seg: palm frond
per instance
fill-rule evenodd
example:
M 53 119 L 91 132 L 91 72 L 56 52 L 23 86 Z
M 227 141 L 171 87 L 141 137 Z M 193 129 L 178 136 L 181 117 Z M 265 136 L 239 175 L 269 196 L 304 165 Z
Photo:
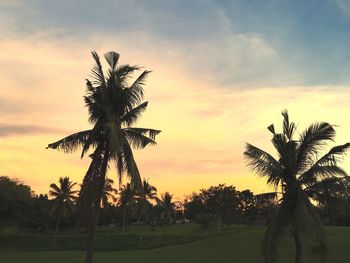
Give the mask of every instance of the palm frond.
M 140 189 L 142 186 L 141 177 L 133 155 L 132 150 L 128 142 L 124 141 L 122 144 L 122 148 L 123 164 L 124 169 L 122 170 L 126 171 L 126 174 L 130 180 L 131 184 L 131 187 L 135 189 Z
M 123 131 L 126 132 L 131 131 L 135 133 L 149 137 L 151 140 L 155 140 L 156 136 L 162 132 L 159 130 L 152 129 L 146 128 L 128 127 L 129 128 L 124 128 Z
M 284 119 L 283 122 L 283 134 L 290 140 L 291 140 L 294 133 L 296 129 L 296 125 L 292 122 L 290 124 L 289 119 L 288 112 L 289 111 L 285 110 L 281 112 Z
M 132 109 L 126 113 L 121 117 L 121 122 L 127 124 L 125 125 L 130 126 L 135 123 L 143 112 L 147 109 L 148 103 L 147 101 Z
M 99 56 L 98 55 L 95 51 L 92 51 L 91 53 L 96 64 L 91 71 L 92 72 L 92 76 L 94 79 L 94 84 L 98 85 L 99 86 L 106 87 L 105 79 L 102 67 Z
M 267 177 L 268 183 L 276 187 L 277 187 L 279 183 L 282 178 L 282 169 L 279 163 L 271 155 L 264 151 L 252 145 L 247 143 L 246 145 L 246 149 L 244 153 L 245 158 L 248 160 L 248 164 L 254 172 L 263 177 Z
M 129 129 L 124 129 L 122 130 L 124 133 L 130 145 L 136 149 L 142 149 L 146 147 L 148 145 L 155 145 L 157 144 L 155 140 L 148 137 L 142 134 L 142 132 L 138 132 L 137 130 L 131 129 L 127 128 Z
M 88 138 L 91 132 L 91 130 L 85 130 L 68 136 L 56 142 L 49 144 L 48 147 L 53 149 L 62 150 L 67 153 L 68 153 L 72 152 L 76 150 L 80 147 L 84 145 L 84 144 Z
M 311 185 L 315 183 L 319 177 L 322 179 L 330 177 L 339 176 L 347 176 L 347 172 L 338 166 L 338 161 L 343 157 L 346 152 L 350 147 L 350 143 L 346 143 L 346 144 L 334 147 L 327 153 L 317 161 L 305 172 L 300 176 L 300 182 L 307 185 Z
M 309 186 L 321 180 L 330 178 L 347 176 L 347 172 L 342 168 L 336 165 L 323 165 L 325 166 L 319 165 L 315 165 L 307 171 L 300 177 L 299 182 L 304 185 Z
M 318 258 L 318 262 L 325 262 L 328 256 L 327 246 L 327 242 L 324 233 L 321 221 L 317 213 L 304 191 L 300 190 L 297 193 L 296 206 L 292 218 L 294 231 L 298 231 L 302 235 L 303 239 L 307 246 L 307 247 L 311 248 L 311 252 L 314 258 Z
M 315 154 L 319 151 L 321 147 L 325 145 L 327 141 L 333 141 L 336 133 L 332 125 L 325 122 L 320 122 L 322 123 L 317 123 L 310 126 L 303 132 L 300 138 L 297 156 L 297 164 L 299 172 L 304 171 L 310 166 L 310 163 L 313 163 L 313 158 Z
M 119 66 L 115 74 L 116 74 L 116 78 L 118 82 L 119 83 L 124 86 L 126 86 L 128 78 L 130 78 L 133 72 L 140 70 L 140 68 L 136 66 L 124 65 L 120 65 L 122 66 Z
M 113 51 L 111 51 L 106 53 L 105 52 L 104 56 L 109 65 L 112 71 L 113 70 L 114 70 L 116 66 L 120 56 L 119 54 Z
M 125 97 L 127 101 L 127 110 L 129 111 L 134 107 L 142 102 L 144 95 L 144 91 L 143 86 L 147 77 L 150 73 L 151 71 L 144 70 L 140 75 L 130 86 L 129 88 L 125 89 Z

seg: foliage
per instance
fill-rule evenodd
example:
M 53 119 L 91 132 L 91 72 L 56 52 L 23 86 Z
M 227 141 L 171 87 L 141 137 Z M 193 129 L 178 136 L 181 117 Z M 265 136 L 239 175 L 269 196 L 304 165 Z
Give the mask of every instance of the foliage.
M 15 179 L 11 179 L 5 176 L 1 176 L 0 179 L 0 220 L 4 222 L 21 222 L 23 217 L 24 217 L 31 202 L 32 194 L 30 187 Z

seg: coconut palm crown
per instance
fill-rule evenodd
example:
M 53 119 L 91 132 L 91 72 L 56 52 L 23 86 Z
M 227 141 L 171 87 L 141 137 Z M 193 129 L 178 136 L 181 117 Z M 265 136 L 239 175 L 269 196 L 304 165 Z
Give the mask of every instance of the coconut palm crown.
M 70 181 L 69 177 L 60 177 L 59 180 L 59 184 L 52 183 L 50 186 L 51 190 L 50 189 L 49 194 L 53 199 L 55 203 L 53 212 L 57 213 L 61 216 L 64 216 L 68 211 L 74 207 L 74 203 L 76 199 L 76 195 L 78 191 L 72 189 L 77 185 L 71 181 Z
M 76 193 L 77 195 L 78 191 L 72 189 L 77 185 L 71 181 L 70 181 L 69 177 L 59 177 L 59 184 L 51 183 L 50 188 L 49 195 L 53 198 L 54 204 L 52 212 L 56 215 L 57 219 L 56 220 L 56 224 L 54 240 L 54 245 L 56 246 L 57 233 L 59 229 L 60 221 L 69 211 L 73 210 L 74 204 L 77 198 Z
M 280 134 L 275 131 L 274 125 L 269 125 L 268 130 L 273 134 L 272 143 L 277 152 L 278 158 L 276 159 L 268 153 L 250 144 L 246 144 L 246 149 L 244 153 L 250 167 L 260 176 L 267 178 L 267 183 L 282 190 L 282 196 L 279 207 L 272 221 L 269 225 L 264 236 L 262 249 L 265 262 L 274 262 L 275 256 L 278 252 L 278 248 L 288 230 L 292 231 L 296 248 L 295 262 L 302 262 L 302 256 L 304 252 L 302 248 L 307 247 L 312 252 L 313 258 L 324 263 L 327 259 L 327 245 L 320 220 L 310 200 L 307 189 L 321 181 L 329 178 L 342 177 L 348 176 L 346 173 L 338 164 L 349 147 L 350 143 L 333 147 L 321 157 L 319 157 L 327 143 L 334 140 L 336 133 L 333 126 L 325 122 L 316 123 L 309 126 L 300 136 L 296 141 L 293 137 L 296 130 L 296 125 L 289 121 L 288 111 L 283 111 L 283 130 Z

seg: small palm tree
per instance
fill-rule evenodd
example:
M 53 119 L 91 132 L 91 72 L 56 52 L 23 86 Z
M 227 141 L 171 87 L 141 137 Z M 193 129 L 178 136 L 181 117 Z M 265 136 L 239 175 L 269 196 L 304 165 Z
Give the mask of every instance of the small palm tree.
M 76 198 L 76 194 L 79 192 L 72 189 L 77 184 L 70 181 L 69 177 L 63 177 L 65 178 L 60 177 L 58 185 L 54 183 L 50 185 L 51 191 L 50 189 L 49 194 L 53 199 L 54 203 L 53 210 L 57 217 L 56 224 L 54 240 L 54 244 L 56 247 L 57 238 L 57 234 L 59 229 L 60 221 L 65 215 L 73 209 Z
M 85 218 L 89 219 L 88 226 L 88 245 L 85 263 L 92 263 L 94 248 L 101 201 L 109 162 L 115 162 L 120 184 L 124 174 L 128 176 L 133 188 L 141 188 L 141 177 L 131 148 L 143 149 L 148 145 L 156 145 L 155 138 L 161 131 L 152 129 L 133 127 L 147 107 L 148 102 L 143 102 L 145 81 L 150 72 L 145 69 L 132 83 L 130 80 L 133 73 L 140 70 L 138 66 L 118 65 L 119 54 L 115 52 L 108 52 L 104 56 L 109 66 L 107 73 L 103 71 L 100 59 L 96 52 L 91 52 L 96 64 L 92 70 L 93 81 L 86 80 L 87 93 L 84 97 L 85 104 L 89 112 L 89 122 L 93 125 L 92 129 L 77 132 L 49 145 L 48 148 L 62 150 L 66 152 L 72 152 L 78 149 L 82 149 L 81 158 L 90 150 L 94 150 L 91 156 L 92 160 L 84 178 L 78 200 L 80 212 Z
M 268 153 L 250 144 L 246 144 L 246 150 L 244 154 L 248 161 L 249 166 L 262 177 L 266 177 L 268 183 L 276 188 L 281 187 L 282 193 L 282 198 L 276 214 L 274 218 L 266 230 L 263 241 L 263 255 L 266 262 L 273 262 L 275 256 L 278 252 L 277 248 L 283 237 L 291 227 L 296 248 L 295 262 L 298 263 L 302 262 L 302 248 L 305 244 L 311 247 L 312 254 L 321 261 L 325 261 L 327 257 L 327 245 L 320 220 L 305 190 L 308 187 L 318 182 L 328 178 L 343 177 L 347 175 L 345 171 L 337 165 L 344 152 L 350 147 L 350 143 L 334 147 L 327 153 L 320 158 L 318 158 L 326 143 L 334 140 L 336 133 L 332 125 L 324 122 L 312 124 L 303 132 L 298 140 L 292 139 L 296 129 L 295 123 L 289 121 L 289 117 L 287 111 L 283 111 L 283 133 L 276 133 L 273 125 L 268 126 L 268 130 L 273 134 L 272 143 L 278 154 L 278 158 L 276 159 Z
M 141 192 L 140 190 L 137 197 L 137 201 L 139 208 L 139 220 L 143 220 L 142 219 L 147 221 L 148 215 L 148 213 L 152 205 L 149 201 L 156 201 L 158 200 L 157 193 L 157 188 L 149 184 L 148 180 L 144 179 L 143 178 Z
M 112 179 L 108 178 L 106 178 L 104 185 L 102 197 L 101 202 L 101 204 L 104 208 L 105 207 L 109 205 L 108 199 L 110 199 L 114 202 L 118 201 L 117 200 L 116 193 L 117 195 L 118 191 L 115 187 L 114 189 L 113 185 L 114 181 Z
M 162 194 L 160 199 L 158 199 L 157 204 L 157 205 L 160 209 L 161 213 L 160 214 L 160 219 L 162 222 L 169 223 L 174 215 L 176 203 L 172 201 L 172 199 L 173 195 L 172 195 L 168 192 L 164 192 L 166 193 Z
M 130 183 L 125 184 L 120 190 L 118 204 L 122 209 L 123 213 L 122 220 L 122 231 L 124 234 L 127 221 L 127 218 L 130 211 L 135 205 L 136 197 L 136 193 Z

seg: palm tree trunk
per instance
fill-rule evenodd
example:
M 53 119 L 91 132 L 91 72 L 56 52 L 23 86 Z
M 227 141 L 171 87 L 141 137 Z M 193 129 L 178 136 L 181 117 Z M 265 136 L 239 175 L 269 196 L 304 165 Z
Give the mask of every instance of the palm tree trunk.
M 60 215 L 58 215 L 56 223 L 54 238 L 54 247 L 58 246 L 57 245 L 57 236 L 59 228 L 60 222 Z
M 93 221 L 89 227 L 88 228 L 88 243 L 86 256 L 85 261 L 85 263 L 92 263 L 93 258 L 93 254 L 95 247 L 96 235 L 98 222 L 99 214 L 99 207 L 95 209 L 95 217 Z
M 107 148 L 106 147 L 101 167 L 101 171 L 99 175 L 96 180 L 97 185 L 95 200 L 93 204 L 92 205 L 92 219 L 88 227 L 88 243 L 86 256 L 85 263 L 92 263 L 95 245 L 97 228 L 99 217 L 101 200 L 103 195 L 103 190 L 108 162 L 109 157 Z
M 294 236 L 295 245 L 296 249 L 295 259 L 295 263 L 301 263 L 302 261 L 302 244 L 300 236 L 298 232 L 296 232 Z

